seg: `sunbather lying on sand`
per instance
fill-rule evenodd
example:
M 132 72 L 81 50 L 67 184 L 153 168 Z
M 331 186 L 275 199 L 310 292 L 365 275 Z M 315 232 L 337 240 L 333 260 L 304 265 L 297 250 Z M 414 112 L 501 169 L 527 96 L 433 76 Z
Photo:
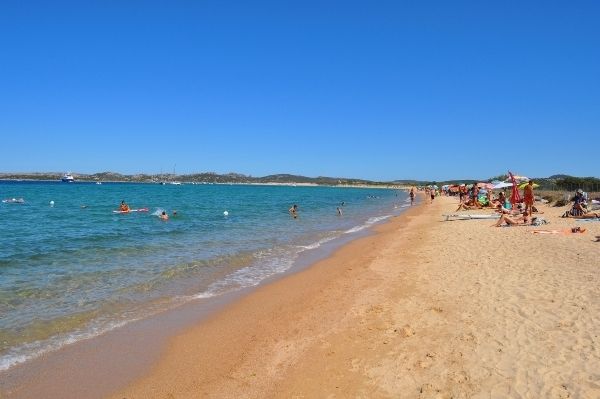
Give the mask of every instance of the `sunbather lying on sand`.
M 524 211 L 522 215 L 517 217 L 511 217 L 506 214 L 502 214 L 500 218 L 497 223 L 492 226 L 499 227 L 505 224 L 508 226 L 521 225 L 527 225 L 531 224 L 531 221 L 528 212 Z
M 570 228 L 561 230 L 532 230 L 531 233 L 534 234 L 576 234 L 580 233 L 582 234 L 588 231 L 584 228 L 578 227 L 572 227 L 574 228 Z
M 574 215 L 570 212 L 568 211 L 561 217 L 565 218 L 582 219 L 591 219 L 600 218 L 600 214 L 598 213 L 593 212 L 589 212 L 585 214 L 579 215 Z

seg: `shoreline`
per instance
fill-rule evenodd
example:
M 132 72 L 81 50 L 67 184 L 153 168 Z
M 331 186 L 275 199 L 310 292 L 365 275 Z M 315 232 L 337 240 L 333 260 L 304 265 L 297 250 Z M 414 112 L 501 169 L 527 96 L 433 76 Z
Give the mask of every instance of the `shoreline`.
M 349 284 L 368 286 L 363 281 L 372 279 L 369 263 L 378 257 L 377 253 L 381 248 L 381 241 L 395 240 L 397 232 L 406 230 L 409 221 L 423 215 L 425 204 L 420 204 L 387 222 L 373 227 L 375 234 L 357 239 L 338 249 L 330 256 L 299 272 L 286 276 L 260 288 L 232 303 L 200 324 L 191 327 L 172 339 L 163 357 L 153 366 L 150 374 L 134 381 L 132 385 L 111 397 L 120 398 L 164 397 L 170 395 L 188 397 L 246 397 L 279 396 L 280 392 L 274 392 L 271 381 L 279 379 L 279 373 L 299 354 L 289 348 L 299 344 L 300 351 L 318 340 L 318 326 L 329 321 L 335 323 L 338 309 L 336 295 L 345 291 L 345 301 L 353 296 L 352 291 L 345 290 Z M 328 309 L 320 308 L 318 314 L 314 313 L 323 295 L 328 299 Z M 301 331 L 297 325 L 311 324 L 307 330 Z M 262 380 L 258 371 L 266 371 L 267 375 Z M 250 362 L 253 371 L 244 372 Z M 357 251 L 363 254 L 356 258 Z M 356 281 L 356 272 L 360 277 Z
M 125 356 L 145 363 L 137 375 L 104 391 L 98 381 L 113 383 L 128 366 L 116 363 L 107 373 L 95 373 L 86 392 L 72 375 L 59 375 L 62 379 L 48 380 L 48 389 L 35 391 L 30 386 L 12 394 L 16 397 L 107 397 L 118 399 L 181 397 L 189 398 L 338 397 L 410 398 L 441 397 L 595 397 L 600 395 L 600 318 L 600 293 L 597 272 L 600 248 L 594 237 L 600 234 L 600 223 L 586 223 L 586 234 L 531 234 L 533 230 L 568 229 L 579 222 L 560 218 L 561 209 L 539 205 L 550 226 L 495 228 L 490 220 L 444 221 L 443 214 L 452 213 L 457 206 L 455 198 L 438 197 L 430 206 L 420 194 L 420 204 L 370 229 L 376 233 L 357 239 L 335 250 L 331 255 L 298 272 L 288 274 L 224 304 L 214 313 L 167 335 L 168 342 L 151 358 L 133 334 L 124 335 L 139 351 L 124 346 L 118 348 L 102 346 L 96 349 L 110 361 L 118 350 L 130 351 Z M 71 368 L 95 367 L 83 357 L 77 358 Z M 199 316 L 190 306 L 190 313 L 181 317 Z
M 595 397 L 600 395 L 600 318 L 600 292 L 598 288 L 597 264 L 600 248 L 593 238 L 600 233 L 600 224 L 589 222 L 587 234 L 557 235 L 531 234 L 532 230 L 545 230 L 548 226 L 492 227 L 490 220 L 444 221 L 441 216 L 456 208 L 456 198 L 437 198 L 432 205 L 424 203 L 375 228 L 377 234 L 356 240 L 306 270 L 267 285 L 175 337 L 150 372 L 110 398 L 196 397 L 200 398 L 327 397 L 421 398 L 428 397 Z M 560 219 L 560 209 L 539 205 L 552 229 L 564 229 L 576 224 L 572 220 Z
M 410 189 L 410 186 L 389 184 L 359 184 L 355 185 L 349 184 L 336 184 L 338 185 L 327 184 L 296 182 L 283 183 L 275 182 L 206 182 L 178 181 L 178 185 L 240 185 L 263 186 L 306 187 L 321 187 L 344 188 L 386 189 L 391 190 L 405 190 Z M 68 183 L 77 183 L 94 184 L 98 183 L 117 184 L 139 184 L 162 185 L 174 185 L 169 182 L 143 181 L 102 180 L 83 180 L 79 179 Z M 0 178 L 0 183 L 4 182 L 15 183 L 66 183 L 58 179 L 51 180 L 47 179 L 15 178 L 6 179 Z
M 121 327 L 107 331 L 99 335 L 78 341 L 16 365 L 0 373 L 3 377 L 0 383 L 0 396 L 13 397 L 54 397 L 58 398 L 75 397 L 103 397 L 115 388 L 124 386 L 131 380 L 144 373 L 152 363 L 156 362 L 165 343 L 170 337 L 195 324 L 201 323 L 208 317 L 265 285 L 271 284 L 287 276 L 301 272 L 320 260 L 329 256 L 334 252 L 360 238 L 372 234 L 373 225 L 346 236 L 341 236 L 307 252 L 297 259 L 293 267 L 285 272 L 267 278 L 256 287 L 249 287 L 233 292 L 210 298 L 195 300 L 141 319 L 132 321 Z M 99 390 L 95 390 L 97 375 L 103 376 L 104 386 Z M 120 362 L 118 367 L 107 366 L 114 361 Z

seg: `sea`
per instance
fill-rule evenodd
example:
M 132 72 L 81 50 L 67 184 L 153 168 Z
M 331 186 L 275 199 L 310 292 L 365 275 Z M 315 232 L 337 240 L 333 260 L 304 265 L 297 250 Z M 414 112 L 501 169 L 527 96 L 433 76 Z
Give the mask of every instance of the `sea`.
M 406 192 L 389 189 L 310 186 L 199 184 L 73 183 L 18 181 L 0 181 L 0 198 L 10 200 L 0 203 L 2 244 L 0 248 L 0 371 L 81 340 L 89 338 L 193 301 L 204 301 L 254 286 L 287 272 L 293 272 L 303 257 L 325 245 L 334 246 L 365 233 L 372 226 L 398 214 L 409 205 Z M 123 199 L 133 209 L 148 208 L 148 212 L 114 213 Z M 294 219 L 287 210 L 294 204 L 298 204 L 298 217 Z M 158 217 L 164 211 L 170 216 L 166 222 Z

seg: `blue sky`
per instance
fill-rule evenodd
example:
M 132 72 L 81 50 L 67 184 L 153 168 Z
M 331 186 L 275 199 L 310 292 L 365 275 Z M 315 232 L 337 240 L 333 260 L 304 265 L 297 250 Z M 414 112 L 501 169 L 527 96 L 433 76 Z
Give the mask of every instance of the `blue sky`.
M 175 172 L 236 172 L 258 176 L 276 173 L 354 177 L 381 180 L 410 178 L 440 180 L 455 178 L 485 178 L 511 171 L 541 178 L 558 172 L 582 176 L 599 175 L 598 158 L 600 119 L 600 3 L 595 1 L 566 2 L 354 1 L 161 1 L 93 1 L 5 1 L 0 3 L 0 172 L 51 171 L 145 173 Z

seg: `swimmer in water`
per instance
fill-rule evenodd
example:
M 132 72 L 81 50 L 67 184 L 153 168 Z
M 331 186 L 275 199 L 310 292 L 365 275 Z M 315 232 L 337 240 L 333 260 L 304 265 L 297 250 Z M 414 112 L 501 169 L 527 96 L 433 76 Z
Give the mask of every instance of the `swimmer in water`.
M 165 220 L 165 221 L 169 219 L 169 217 L 166 213 L 166 211 L 163 211 L 159 217 L 161 218 L 159 219 Z
M 293 216 L 292 217 L 296 219 L 298 216 L 297 212 L 298 206 L 295 204 L 289 209 L 289 213 Z
M 122 212 L 129 212 L 130 210 L 129 205 L 126 204 L 124 200 L 122 200 L 120 206 L 119 205 L 119 210 Z

